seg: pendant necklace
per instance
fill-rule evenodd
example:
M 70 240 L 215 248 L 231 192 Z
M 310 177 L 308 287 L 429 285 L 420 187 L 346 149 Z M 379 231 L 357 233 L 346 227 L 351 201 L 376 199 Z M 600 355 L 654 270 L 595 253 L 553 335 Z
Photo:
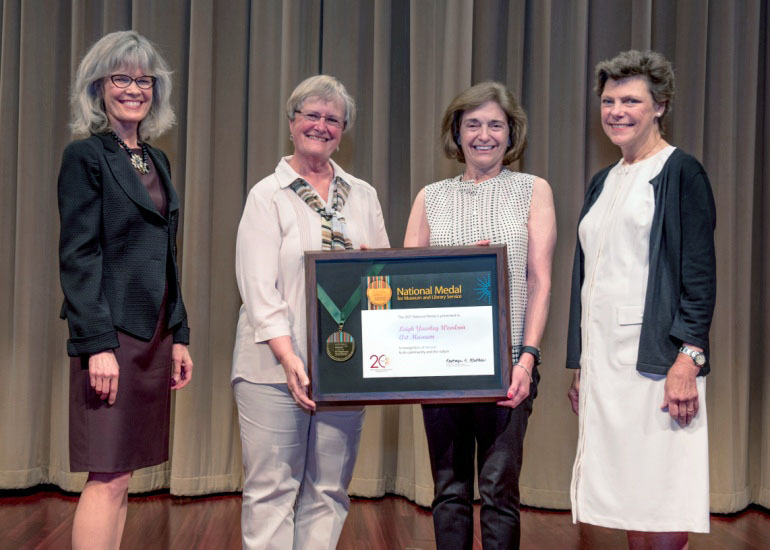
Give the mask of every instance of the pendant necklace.
M 132 166 L 141 174 L 146 175 L 150 171 L 149 167 L 147 147 L 144 142 L 139 142 L 142 153 L 141 157 L 139 154 L 133 152 L 128 146 L 115 132 L 111 130 L 110 134 L 127 153 L 131 161 Z

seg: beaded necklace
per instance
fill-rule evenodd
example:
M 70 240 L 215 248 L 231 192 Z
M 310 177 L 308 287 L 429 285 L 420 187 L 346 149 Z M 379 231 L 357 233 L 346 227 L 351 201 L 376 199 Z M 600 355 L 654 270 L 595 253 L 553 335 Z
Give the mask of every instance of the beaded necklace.
M 150 170 L 149 167 L 147 147 L 143 141 L 139 143 L 142 152 L 141 156 L 133 152 L 128 146 L 115 132 L 111 130 L 110 133 L 112 136 L 118 143 L 128 154 L 130 158 L 132 166 L 141 174 L 148 174 Z

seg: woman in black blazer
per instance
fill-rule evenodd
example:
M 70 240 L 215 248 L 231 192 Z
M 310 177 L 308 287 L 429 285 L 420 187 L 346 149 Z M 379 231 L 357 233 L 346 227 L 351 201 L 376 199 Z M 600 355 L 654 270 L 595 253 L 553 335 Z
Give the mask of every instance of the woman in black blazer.
M 65 149 L 58 184 L 60 220 L 60 274 L 65 300 L 61 311 L 71 330 L 67 346 L 71 361 L 70 394 L 70 470 L 90 472 L 75 514 L 72 538 L 74 548 L 119 548 L 126 512 L 128 485 L 133 470 L 167 461 L 171 388 L 180 389 L 190 381 L 193 364 L 188 351 L 189 330 L 180 288 L 175 246 L 180 204 L 171 183 L 169 161 L 164 153 L 143 141 L 156 137 L 172 125 L 175 117 L 169 103 L 171 84 L 166 64 L 148 40 L 132 30 L 108 34 L 91 47 L 79 66 L 72 92 L 73 134 L 89 137 L 72 143 Z

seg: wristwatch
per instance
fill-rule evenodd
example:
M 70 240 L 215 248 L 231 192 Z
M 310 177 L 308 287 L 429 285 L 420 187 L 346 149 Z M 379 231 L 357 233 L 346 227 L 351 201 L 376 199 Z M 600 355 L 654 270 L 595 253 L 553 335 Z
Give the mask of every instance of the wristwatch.
M 541 363 L 540 351 L 537 347 L 531 346 L 522 346 L 520 349 L 520 355 L 524 353 L 530 353 L 534 358 L 535 362 L 535 366 L 539 366 Z
M 679 352 L 680 353 L 687 355 L 691 357 L 697 367 L 702 367 L 706 362 L 706 356 L 702 351 L 698 351 L 691 348 L 685 345 L 680 347 Z

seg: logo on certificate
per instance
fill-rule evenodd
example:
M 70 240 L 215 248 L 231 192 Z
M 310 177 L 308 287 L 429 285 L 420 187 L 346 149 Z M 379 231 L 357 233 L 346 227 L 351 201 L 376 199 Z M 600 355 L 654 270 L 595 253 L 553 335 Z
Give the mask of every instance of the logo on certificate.
M 388 355 L 384 354 L 376 355 L 378 354 L 372 354 L 369 359 L 370 363 L 369 369 L 390 370 L 391 359 Z
M 482 302 L 487 304 L 491 304 L 491 288 L 492 282 L 491 277 L 488 272 L 485 276 L 477 277 L 475 290 L 477 299 Z
M 390 276 L 371 276 L 367 277 L 367 287 L 368 309 L 375 310 L 390 309 L 390 302 L 392 295 L 392 291 L 390 285 Z

